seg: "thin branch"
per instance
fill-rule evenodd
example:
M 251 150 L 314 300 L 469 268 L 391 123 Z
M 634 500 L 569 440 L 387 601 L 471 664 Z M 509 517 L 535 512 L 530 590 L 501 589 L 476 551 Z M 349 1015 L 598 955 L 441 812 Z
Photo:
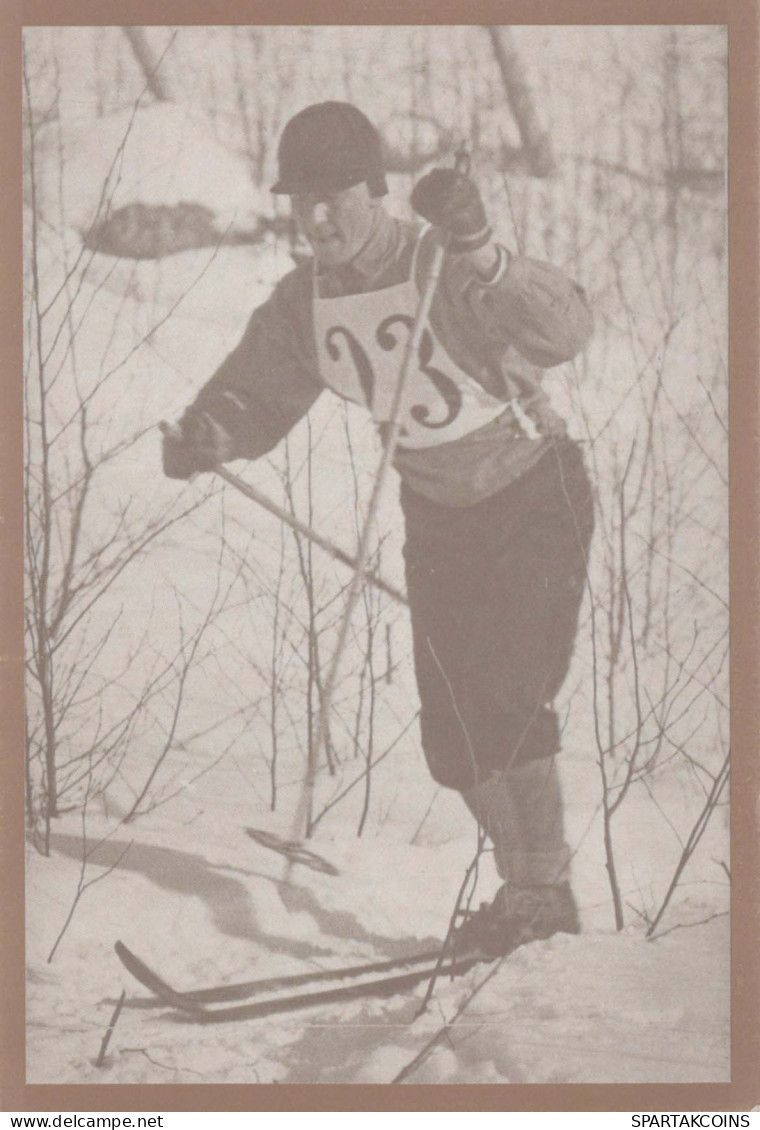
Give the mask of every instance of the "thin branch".
M 679 883 L 682 874 L 704 833 L 722 792 L 729 778 L 730 756 L 730 750 L 726 756 L 703 807 L 695 822 L 677 865 L 661 905 L 646 935 L 651 937 L 662 918 Z

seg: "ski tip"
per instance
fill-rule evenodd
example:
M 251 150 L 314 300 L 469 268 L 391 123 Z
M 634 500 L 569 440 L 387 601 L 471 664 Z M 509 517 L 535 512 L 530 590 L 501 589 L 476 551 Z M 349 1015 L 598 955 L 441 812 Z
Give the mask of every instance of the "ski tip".
M 121 940 L 117 940 L 114 944 L 114 949 L 117 956 L 123 965 L 131 972 L 136 968 L 142 965 L 140 960 Z
M 137 955 L 132 952 L 123 942 L 117 940 L 114 945 L 115 952 L 122 964 L 131 974 L 144 983 L 146 978 L 156 981 L 156 976 Z

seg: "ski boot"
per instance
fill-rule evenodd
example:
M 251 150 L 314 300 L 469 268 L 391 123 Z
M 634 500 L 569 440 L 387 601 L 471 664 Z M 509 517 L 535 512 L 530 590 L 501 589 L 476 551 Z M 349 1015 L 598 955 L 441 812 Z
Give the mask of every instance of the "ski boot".
M 501 887 L 491 903 L 483 903 L 476 912 L 466 912 L 463 923 L 455 929 L 454 952 L 465 953 L 471 950 L 477 950 L 491 957 L 504 956 L 521 945 L 559 933 L 580 934 L 580 926 L 576 904 L 569 882 L 552 885 L 520 887 L 506 884 Z

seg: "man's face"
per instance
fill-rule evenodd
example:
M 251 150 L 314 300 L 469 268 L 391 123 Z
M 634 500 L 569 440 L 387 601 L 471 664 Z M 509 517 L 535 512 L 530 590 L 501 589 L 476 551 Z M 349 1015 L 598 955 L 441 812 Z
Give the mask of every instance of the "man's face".
M 354 258 L 367 242 L 373 225 L 375 214 L 379 201 L 371 196 L 367 184 L 363 183 L 326 195 L 303 194 L 291 195 L 291 204 L 293 213 L 320 266 L 331 268 L 347 264 Z

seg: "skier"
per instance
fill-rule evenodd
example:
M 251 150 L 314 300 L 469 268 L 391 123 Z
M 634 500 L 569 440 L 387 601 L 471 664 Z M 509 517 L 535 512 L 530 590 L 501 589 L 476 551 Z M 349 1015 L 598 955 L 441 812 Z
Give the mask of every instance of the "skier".
M 565 679 L 574 644 L 593 523 L 592 494 L 580 451 L 541 390 L 542 370 L 570 360 L 585 346 L 593 328 L 583 290 L 552 265 L 521 256 L 495 243 L 478 187 L 462 169 L 433 169 L 415 185 L 410 204 L 426 224 L 394 220 L 382 204 L 387 191 L 379 133 L 361 111 L 348 103 L 330 101 L 308 106 L 287 123 L 278 148 L 279 178 L 272 191 L 286 196 L 314 257 L 286 275 L 252 316 L 241 340 L 164 439 L 164 471 L 179 480 L 237 458 L 255 459 L 270 451 L 309 409 L 325 387 L 370 409 L 383 437 L 403 353 L 437 240 L 447 251 L 427 325 L 409 376 L 395 465 L 400 477 L 406 541 L 404 550 L 424 753 L 434 780 L 457 791 L 492 843 L 503 887 L 460 927 L 461 944 L 499 955 L 528 940 L 579 930 L 555 759 L 560 747 L 559 722 L 551 704 Z

